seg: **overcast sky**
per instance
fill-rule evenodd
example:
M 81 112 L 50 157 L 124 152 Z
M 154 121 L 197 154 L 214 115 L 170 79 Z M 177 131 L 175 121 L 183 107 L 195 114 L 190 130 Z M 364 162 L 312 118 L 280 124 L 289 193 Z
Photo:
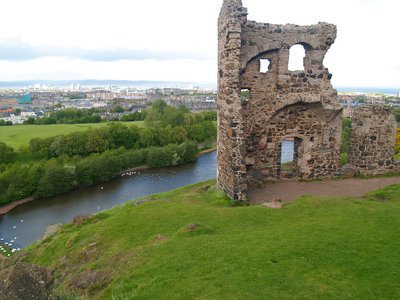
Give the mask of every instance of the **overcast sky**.
M 217 66 L 217 17 L 223 0 L 145 0 L 3 0 L 1 4 L 0 33 L 0 81 L 39 79 L 108 79 L 216 82 Z M 336 42 L 329 51 L 324 62 L 333 74 L 333 82 L 335 86 L 400 87 L 400 61 L 397 56 L 400 51 L 400 2 L 396 0 L 283 0 L 277 1 L 255 0 L 242 0 L 249 13 L 248 19 L 269 23 L 309 25 L 324 21 L 338 25 L 338 36 Z

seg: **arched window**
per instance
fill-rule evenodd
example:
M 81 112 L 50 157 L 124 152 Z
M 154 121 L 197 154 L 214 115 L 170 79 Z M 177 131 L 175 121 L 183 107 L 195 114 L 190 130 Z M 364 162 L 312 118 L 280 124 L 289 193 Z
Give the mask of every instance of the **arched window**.
M 295 45 L 290 48 L 289 57 L 289 63 L 288 67 L 289 71 L 304 70 L 304 58 L 306 54 L 306 52 L 304 46 L 297 44 L 299 45 Z

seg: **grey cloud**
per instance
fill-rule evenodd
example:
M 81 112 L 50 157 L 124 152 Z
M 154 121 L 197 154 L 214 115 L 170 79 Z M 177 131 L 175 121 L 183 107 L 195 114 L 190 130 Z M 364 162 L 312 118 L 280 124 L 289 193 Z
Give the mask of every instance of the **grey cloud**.
M 184 59 L 195 59 L 199 60 L 210 59 L 214 59 L 214 56 L 202 53 L 198 53 L 179 51 L 173 52 L 165 51 L 137 50 L 132 50 L 124 48 L 89 50 L 85 50 L 78 48 L 65 48 L 49 47 L 43 48 L 37 47 L 33 47 L 28 44 L 21 41 L 11 40 L 13 41 L 0 41 L 0 60 L 9 60 L 13 61 L 28 60 L 46 57 L 61 57 L 76 58 L 94 61 L 104 61 L 106 62 L 122 60 L 139 60 L 152 59 L 161 60 Z

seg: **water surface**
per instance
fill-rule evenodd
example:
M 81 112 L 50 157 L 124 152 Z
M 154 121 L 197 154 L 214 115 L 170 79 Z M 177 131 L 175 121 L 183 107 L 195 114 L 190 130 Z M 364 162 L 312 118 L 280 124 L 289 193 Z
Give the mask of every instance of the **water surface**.
M 41 238 L 46 228 L 53 224 L 71 222 L 74 216 L 81 214 L 92 214 L 126 202 L 134 198 L 166 191 L 190 184 L 216 178 L 216 151 L 197 158 L 196 162 L 175 167 L 146 170 L 119 177 L 111 181 L 49 198 L 36 200 L 17 207 L 6 215 L 0 217 L 0 237 L 9 242 L 13 241 L 13 248 L 24 247 Z

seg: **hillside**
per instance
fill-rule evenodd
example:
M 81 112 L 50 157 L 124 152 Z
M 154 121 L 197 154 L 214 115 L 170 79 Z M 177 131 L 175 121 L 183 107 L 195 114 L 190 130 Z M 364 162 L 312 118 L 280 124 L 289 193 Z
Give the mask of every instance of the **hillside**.
M 233 207 L 225 195 L 214 188 L 215 181 L 208 181 L 169 192 L 140 199 L 98 214 L 86 220 L 77 218 L 74 224 L 63 226 L 59 233 L 33 245 L 21 253 L 15 259 L 55 269 L 55 294 L 67 299 L 400 299 L 400 251 L 400 185 L 394 185 L 372 193 L 360 199 L 342 198 L 303 197 L 276 210 L 261 206 Z

